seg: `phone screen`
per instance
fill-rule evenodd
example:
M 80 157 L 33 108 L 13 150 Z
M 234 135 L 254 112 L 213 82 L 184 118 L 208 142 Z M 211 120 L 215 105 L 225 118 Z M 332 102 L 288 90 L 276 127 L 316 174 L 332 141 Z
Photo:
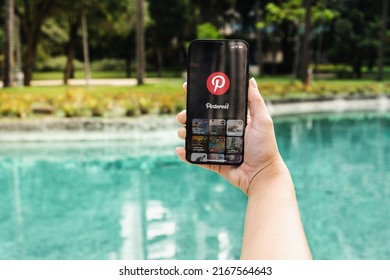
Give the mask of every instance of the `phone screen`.
M 248 44 L 242 40 L 194 40 L 189 47 L 188 73 L 187 90 L 187 115 L 186 158 L 191 163 L 239 164 L 243 163 L 244 147 L 244 134 L 246 125 L 247 109 L 248 65 Z

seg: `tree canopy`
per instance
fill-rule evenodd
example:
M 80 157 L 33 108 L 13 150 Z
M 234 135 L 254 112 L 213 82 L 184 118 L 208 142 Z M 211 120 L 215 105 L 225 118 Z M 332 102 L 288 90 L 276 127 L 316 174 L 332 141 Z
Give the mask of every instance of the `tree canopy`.
M 360 79 L 363 69 L 373 72 L 380 59 L 384 65 L 389 65 L 390 35 L 387 25 L 389 14 L 383 7 L 388 10 L 387 0 L 380 1 L 358 0 L 292 0 L 282 1 L 258 0 L 238 1 L 234 0 L 208 1 L 171 0 L 165 1 L 149 0 L 144 2 L 145 43 L 146 71 L 156 71 L 161 76 L 167 70 L 179 72 L 185 69 L 186 57 L 186 48 L 191 40 L 198 38 L 242 38 L 248 41 L 250 48 L 250 64 L 256 64 L 261 56 L 264 73 L 299 73 L 298 68 L 305 67 L 302 59 L 306 57 L 317 71 L 321 65 L 344 65 L 351 68 L 351 75 Z M 45 65 L 54 58 L 64 57 L 61 71 L 65 71 L 65 81 L 72 76 L 74 69 L 74 61 L 83 61 L 80 18 L 83 12 L 88 22 L 88 41 L 91 61 L 110 59 L 123 62 L 124 71 L 130 76 L 133 69 L 137 66 L 135 56 L 137 16 L 135 0 L 84 0 L 80 1 L 60 0 L 8 0 L 4 2 L 14 6 L 15 16 L 19 24 L 13 35 L 21 38 L 20 51 L 22 55 L 21 64 L 23 68 L 25 85 L 28 85 L 33 77 L 33 70 L 48 69 Z M 0 40 L 3 44 L 7 41 L 5 27 L 0 31 Z M 310 28 L 304 24 L 310 4 Z M 3 23 L 7 17 L 8 10 L 3 9 L 0 15 Z M 16 57 L 16 45 L 10 56 Z M 3 48 L 2 54 L 7 58 L 7 49 Z M 309 33 L 306 41 L 304 36 L 306 28 Z

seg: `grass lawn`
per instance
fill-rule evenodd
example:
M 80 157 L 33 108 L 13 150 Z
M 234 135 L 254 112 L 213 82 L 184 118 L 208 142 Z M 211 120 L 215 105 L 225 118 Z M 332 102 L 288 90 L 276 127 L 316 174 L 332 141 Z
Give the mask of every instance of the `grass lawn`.
M 91 93 L 99 95 L 107 95 L 119 93 L 138 93 L 151 94 L 155 93 L 164 94 L 170 95 L 175 93 L 179 90 L 182 91 L 182 86 L 183 80 L 180 78 L 164 78 L 158 83 L 149 83 L 139 86 L 111 86 L 107 85 L 99 86 L 40 86 L 20 87 L 4 88 L 0 89 L 0 93 L 25 94 L 38 94 L 46 96 L 47 95 L 54 95 L 64 93 L 69 90 L 82 90 Z
M 123 79 L 127 78 L 125 71 L 92 71 L 91 76 L 92 79 Z M 63 80 L 63 72 L 58 72 L 52 71 L 54 72 L 33 72 L 33 80 Z M 180 73 L 172 71 L 163 71 L 163 78 L 169 78 L 180 77 Z M 78 69 L 75 73 L 75 79 L 85 79 L 84 71 Z M 157 72 L 148 72 L 146 77 L 158 77 Z M 131 74 L 131 78 L 135 78 L 137 74 L 133 71 Z
M 118 78 L 118 79 L 122 78 L 126 78 L 126 76 L 125 72 L 121 71 L 96 71 L 91 73 L 91 77 L 97 79 L 105 79 L 103 78 L 109 79 Z M 36 80 L 62 80 L 64 74 L 61 72 L 34 72 L 33 75 L 33 79 Z M 75 79 L 84 79 L 84 71 L 75 71 Z

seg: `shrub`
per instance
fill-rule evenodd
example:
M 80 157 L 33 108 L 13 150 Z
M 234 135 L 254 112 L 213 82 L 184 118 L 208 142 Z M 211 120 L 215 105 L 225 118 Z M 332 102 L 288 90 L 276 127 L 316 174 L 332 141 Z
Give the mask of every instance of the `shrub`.
M 177 101 L 179 102 L 176 102 L 175 107 L 175 113 L 178 113 L 184 110 L 185 108 L 185 103 L 181 101 Z
M 96 92 L 94 87 L 88 88 L 81 87 L 77 88 L 69 87 L 63 92 L 50 92 L 41 94 L 37 93 L 30 93 L 30 88 L 23 88 L 23 90 L 10 93 L 5 90 L 0 90 L 0 116 L 19 118 L 44 114 L 49 115 L 72 117 L 83 117 L 87 116 L 102 117 L 134 116 L 138 114 L 158 113 L 163 114 L 170 114 L 182 111 L 185 107 L 185 96 L 179 87 L 163 87 L 150 84 L 143 87 L 134 87 L 128 90 L 106 92 L 102 93 L 100 87 Z M 301 82 L 280 82 L 260 81 L 259 85 L 261 92 L 265 99 L 302 98 L 311 98 L 320 96 L 370 96 L 384 93 L 390 95 L 390 83 L 366 82 L 339 82 L 314 81 L 310 87 L 305 87 Z
M 86 92 L 82 90 L 71 89 L 66 91 L 65 95 L 60 95 L 57 100 L 58 108 L 64 112 L 65 117 L 74 117 L 91 116 L 92 114 L 91 109 L 88 105 Z M 93 105 L 95 101 L 91 100 L 89 106 Z
M 124 109 L 125 115 L 125 116 L 130 117 L 135 116 L 137 113 L 137 102 L 136 102 L 133 100 L 128 100 L 124 99 L 126 100 L 120 100 L 119 102 L 120 106 Z
M 390 83 L 385 83 L 383 87 L 383 90 L 385 94 L 390 94 Z
M 10 117 L 14 117 L 25 118 L 29 112 L 29 103 L 25 98 L 21 97 L 16 97 L 18 98 L 8 96 L 9 97 L 5 96 L 2 97 L 7 99 L 4 101 L 0 102 L 0 114 L 1 116 Z
M 94 71 L 124 71 L 126 66 L 125 67 L 125 62 L 124 60 L 116 59 L 101 59 L 103 60 L 93 61 L 91 64 L 91 70 Z
M 348 72 L 352 72 L 352 70 L 351 66 L 344 64 L 318 64 L 316 67 L 317 72 L 320 73 L 331 73 Z M 311 65 L 311 68 L 314 69 L 314 65 Z
M 152 108 L 152 103 L 151 98 L 143 98 L 143 97 L 139 99 L 138 102 L 140 112 L 142 115 L 147 114 L 149 113 Z
M 53 57 L 49 58 L 45 61 L 37 62 L 35 68 L 38 71 L 64 71 L 66 64 L 66 56 L 56 56 L 58 57 Z M 83 69 L 83 63 L 75 59 L 73 60 L 75 70 L 79 70 Z

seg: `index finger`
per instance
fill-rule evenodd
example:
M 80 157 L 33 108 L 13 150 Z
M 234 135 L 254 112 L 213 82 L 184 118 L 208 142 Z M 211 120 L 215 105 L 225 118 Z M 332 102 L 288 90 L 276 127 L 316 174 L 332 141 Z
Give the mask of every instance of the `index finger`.
M 183 111 L 177 114 L 176 119 L 179 123 L 184 124 L 186 123 L 186 110 L 183 110 Z M 183 84 L 183 88 L 186 93 L 187 93 L 187 82 L 184 82 Z
M 177 114 L 176 119 L 179 123 L 184 124 L 186 123 L 186 110 L 185 110 L 181 111 L 181 112 Z

